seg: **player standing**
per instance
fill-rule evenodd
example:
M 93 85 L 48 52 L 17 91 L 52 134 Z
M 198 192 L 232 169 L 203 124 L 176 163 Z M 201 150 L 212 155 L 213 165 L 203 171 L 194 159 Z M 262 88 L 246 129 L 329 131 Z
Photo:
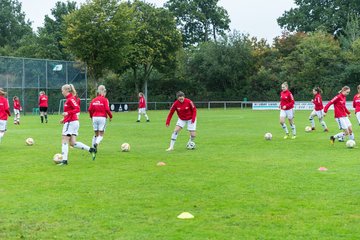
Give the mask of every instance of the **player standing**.
M 3 88 L 0 88 L 0 143 L 7 129 L 7 120 L 11 115 L 7 98 L 5 98 L 6 93 Z
M 99 85 L 98 87 L 97 94 L 98 96 L 91 101 L 88 111 L 89 111 L 90 117 L 92 119 L 93 127 L 95 134 L 92 140 L 92 144 L 93 148 L 97 149 L 97 147 L 100 143 L 102 141 L 106 126 L 106 120 L 109 115 L 109 120 L 110 122 L 112 118 L 112 114 L 109 107 L 109 102 L 107 98 L 105 97 L 106 95 L 106 89 L 104 85 Z
M 187 128 L 190 134 L 189 142 L 193 142 L 196 136 L 196 116 L 197 112 L 196 108 L 194 104 L 190 99 L 186 98 L 183 92 L 180 91 L 176 93 L 177 100 L 173 104 L 170 109 L 170 111 L 167 117 L 166 124 L 167 128 L 170 124 L 171 119 L 175 111 L 177 112 L 178 118 L 174 131 L 172 134 L 169 148 L 165 151 L 170 151 L 174 150 L 174 145 L 176 141 L 178 134 L 187 123 Z
M 138 117 L 137 122 L 140 122 L 141 116 L 142 113 L 145 116 L 146 120 L 146 122 L 149 122 L 150 121 L 148 115 L 146 113 L 146 102 L 144 96 L 144 95 L 141 91 L 138 96 L 139 96 L 138 111 Z
M 62 153 L 63 159 L 60 165 L 68 165 L 68 158 L 69 144 L 75 148 L 84 150 L 89 151 L 92 155 L 93 160 L 95 160 L 96 154 L 96 149 L 90 147 L 86 145 L 81 142 L 76 141 L 76 136 L 78 135 L 79 125 L 78 115 L 76 114 L 80 112 L 80 107 L 77 102 L 74 96 L 74 94 L 77 92 L 72 84 L 64 84 L 61 89 L 63 95 L 66 99 L 64 105 L 63 118 L 59 123 L 64 124 L 62 132 Z
M 48 123 L 47 113 L 48 107 L 48 97 L 45 93 L 44 91 L 40 91 L 39 95 L 38 104 L 40 113 L 41 123 L 43 123 L 45 117 L 45 122 Z
M 350 87 L 346 86 L 344 86 L 339 92 L 339 94 L 332 99 L 332 100 L 328 102 L 324 108 L 324 112 L 327 113 L 328 110 L 331 105 L 334 105 L 334 113 L 335 119 L 338 124 L 340 130 L 344 130 L 341 132 L 335 135 L 330 137 L 330 140 L 333 145 L 335 141 L 335 139 L 343 140 L 345 136 L 349 136 L 349 139 L 354 140 L 354 135 L 352 129 L 352 125 L 348 117 L 350 117 L 350 111 L 347 109 L 346 104 L 346 96 L 348 96 L 350 92 Z
M 357 88 L 358 93 L 354 96 L 353 101 L 353 106 L 355 110 L 355 114 L 359 124 L 360 126 L 360 85 L 358 85 Z
M 280 124 L 284 130 L 286 134 L 285 133 L 284 139 L 290 138 L 289 137 L 289 132 L 287 127 L 285 123 L 285 119 L 288 118 L 289 123 L 292 130 L 292 139 L 296 139 L 296 127 L 294 123 L 294 102 L 295 104 L 294 98 L 292 94 L 288 89 L 288 85 L 287 82 L 283 82 L 281 86 L 282 92 L 281 90 L 280 97 Z
M 19 98 L 16 96 L 14 96 L 13 99 L 14 116 L 14 124 L 16 125 L 20 125 L 20 112 L 22 109 Z
M 309 120 L 311 124 L 312 130 L 315 130 L 315 124 L 314 117 L 317 116 L 321 125 L 323 126 L 324 132 L 328 132 L 328 129 L 326 124 L 324 120 L 323 106 L 322 99 L 321 95 L 322 91 L 320 88 L 321 87 L 315 87 L 312 91 L 314 98 L 312 101 L 312 102 L 314 105 L 314 109 L 311 113 L 309 117 Z

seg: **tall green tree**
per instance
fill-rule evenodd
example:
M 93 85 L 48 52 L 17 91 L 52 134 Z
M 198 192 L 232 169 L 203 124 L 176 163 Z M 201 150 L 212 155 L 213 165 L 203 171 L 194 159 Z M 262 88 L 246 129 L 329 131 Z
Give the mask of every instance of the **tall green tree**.
M 128 51 L 129 45 L 133 37 L 132 22 L 132 12 L 127 3 L 118 4 L 117 0 L 94 0 L 81 6 L 81 8 L 65 16 L 66 33 L 61 43 L 78 59 L 86 63 L 90 71 L 96 82 L 102 77 L 104 70 L 116 70 L 125 64 L 125 57 Z
M 285 12 L 282 16 L 277 19 L 278 23 L 281 27 L 286 29 L 292 32 L 295 31 L 299 31 L 310 32 L 321 29 L 321 28 L 327 32 L 333 34 L 337 29 L 345 28 L 347 20 L 349 14 L 360 14 L 360 0 L 348 0 L 344 1 L 334 0 L 295 0 L 295 3 L 298 7 L 289 10 Z
M 164 72 L 176 67 L 176 53 L 181 47 L 181 34 L 176 27 L 176 23 L 172 14 L 167 10 L 163 8 L 157 8 L 150 4 L 136 0 L 130 5 L 133 10 L 133 14 L 132 16 L 135 22 L 135 31 L 131 49 L 126 57 L 127 64 L 126 67 L 132 71 L 135 82 L 135 91 L 137 92 L 143 88 L 147 96 L 147 84 L 151 73 L 154 68 L 160 72 Z
M 25 14 L 22 10 L 22 4 L 17 0 L 0 0 L 0 48 L 10 49 L 15 48 L 19 46 L 19 42 L 24 36 L 33 34 L 30 21 L 25 19 Z
M 219 0 L 169 0 L 165 5 L 176 17 L 178 25 L 182 31 L 184 46 L 187 46 L 197 44 L 208 41 L 212 39 L 216 42 L 218 35 L 224 36 L 225 32 L 229 30 L 230 17 L 224 8 L 217 5 Z

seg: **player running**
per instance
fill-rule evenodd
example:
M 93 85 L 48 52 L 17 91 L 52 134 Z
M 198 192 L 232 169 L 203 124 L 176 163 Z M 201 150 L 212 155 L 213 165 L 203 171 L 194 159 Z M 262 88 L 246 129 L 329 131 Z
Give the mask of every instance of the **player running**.
M 80 112 L 80 107 L 76 101 L 74 94 L 77 92 L 72 84 L 65 84 L 61 88 L 63 96 L 67 99 L 64 104 L 63 118 L 59 123 L 64 124 L 62 132 L 62 153 L 63 159 L 59 165 L 68 165 L 68 158 L 69 144 L 75 148 L 84 150 L 89 151 L 92 155 L 93 160 L 95 160 L 96 154 L 96 149 L 90 147 L 86 145 L 81 142 L 76 141 L 76 137 L 78 134 L 79 126 L 79 122 L 77 113 Z
M 92 144 L 93 148 L 97 149 L 97 147 L 100 143 L 102 141 L 106 126 L 106 120 L 109 115 L 109 120 L 110 122 L 112 118 L 112 114 L 109 107 L 109 102 L 107 98 L 105 97 L 106 95 L 106 89 L 104 85 L 99 85 L 98 88 L 97 92 L 98 96 L 91 101 L 88 111 L 89 111 L 90 117 L 92 119 L 93 127 L 95 134 L 92 140 Z
M 311 124 L 312 130 L 315 130 L 315 124 L 314 117 L 317 116 L 322 127 L 324 131 L 324 132 L 328 132 L 328 129 L 326 124 L 324 120 L 324 114 L 323 110 L 322 95 L 321 97 L 322 89 L 321 91 L 320 87 L 315 87 L 312 91 L 314 98 L 312 101 L 312 102 L 314 105 L 314 109 L 311 113 L 309 117 L 309 120 Z
M 287 127 L 285 123 L 285 119 L 288 118 L 289 123 L 292 130 L 292 135 L 294 135 L 290 138 L 295 139 L 296 137 L 296 127 L 294 123 L 294 102 L 295 104 L 294 98 L 292 94 L 288 89 L 288 85 L 287 82 L 283 82 L 281 86 L 282 92 L 281 90 L 280 97 L 280 124 L 284 130 L 285 134 L 284 139 L 288 139 L 289 137 L 289 132 Z
M 22 109 L 19 98 L 16 96 L 13 97 L 13 102 L 14 118 L 14 124 L 16 125 L 20 125 L 20 112 Z
M 330 137 L 330 141 L 333 145 L 336 139 L 343 141 L 345 137 L 345 136 L 349 136 L 349 139 L 354 140 L 354 135 L 352 129 L 352 125 L 348 117 L 350 117 L 350 111 L 347 109 L 346 104 L 346 96 L 348 96 L 350 92 L 350 87 L 346 86 L 344 86 L 339 92 L 339 94 L 332 99 L 332 100 L 328 102 L 324 108 L 324 113 L 327 113 L 328 110 L 331 105 L 334 105 L 334 113 L 335 119 L 338 124 L 340 130 L 344 130 L 341 132 L 335 135 Z
M 0 144 L 1 142 L 7 129 L 7 120 L 11 115 L 9 105 L 7 98 L 5 98 L 6 94 L 6 93 L 3 88 L 0 88 Z
M 140 122 L 141 116 L 142 113 L 145 116 L 146 120 L 146 122 L 149 122 L 150 121 L 148 116 L 146 112 L 146 102 L 144 96 L 144 95 L 141 91 L 138 96 L 139 96 L 138 111 L 138 117 L 137 122 Z
M 166 127 L 169 127 L 171 119 L 175 111 L 177 112 L 178 118 L 174 131 L 172 134 L 169 148 L 165 151 L 170 151 L 174 150 L 174 145 L 176 141 L 178 134 L 187 123 L 187 128 L 190 134 L 189 142 L 194 142 L 196 135 L 196 115 L 197 111 L 195 106 L 193 102 L 189 99 L 185 98 L 185 94 L 180 91 L 176 93 L 177 100 L 173 104 L 170 109 L 170 111 L 167 117 L 166 123 Z
M 41 123 L 44 123 L 44 119 L 45 117 L 45 122 L 48 123 L 47 113 L 48 107 L 48 97 L 45 93 L 44 91 L 40 91 L 39 96 L 38 103 L 40 114 Z

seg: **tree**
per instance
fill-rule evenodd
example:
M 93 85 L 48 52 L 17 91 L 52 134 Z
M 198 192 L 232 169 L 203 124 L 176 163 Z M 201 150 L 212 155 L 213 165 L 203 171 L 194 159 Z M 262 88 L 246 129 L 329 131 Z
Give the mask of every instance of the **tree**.
M 32 34 L 31 22 L 30 24 L 29 20 L 25 20 L 25 14 L 26 13 L 22 12 L 21 5 L 18 0 L 0 0 L 0 48 L 4 48 L 5 46 L 9 46 L 10 48 L 14 48 L 18 47 L 18 43 L 24 36 Z
M 282 16 L 277 19 L 278 23 L 281 27 L 286 29 L 292 32 L 295 31 L 311 32 L 317 30 L 321 28 L 332 35 L 337 29 L 345 28 L 347 20 L 349 14 L 360 14 L 360 0 L 349 0 L 345 1 L 331 0 L 295 0 L 295 4 L 299 7 L 290 9 L 291 10 L 285 12 Z
M 143 88 L 145 92 L 145 99 L 147 96 L 147 84 L 151 73 L 154 68 L 161 72 L 165 72 L 171 68 L 175 68 L 176 62 L 176 53 L 181 47 L 181 34 L 177 29 L 173 15 L 167 10 L 163 8 L 155 8 L 153 5 L 136 0 L 130 5 L 133 10 L 133 18 L 136 24 L 134 36 L 131 49 L 126 57 L 127 61 L 126 67 L 132 70 L 135 83 L 135 91 L 138 92 L 140 88 Z
M 125 57 L 127 53 L 129 45 L 132 39 L 132 29 L 131 10 L 126 3 L 118 4 L 116 0 L 95 0 L 85 4 L 78 10 L 72 12 L 64 17 L 65 20 L 66 32 L 62 42 L 67 49 L 73 53 L 75 57 L 86 63 L 96 82 L 98 81 L 105 69 L 116 70 L 125 64 Z
M 205 42 L 210 40 L 211 35 L 215 43 L 218 35 L 224 36 L 225 31 L 229 30 L 229 26 L 230 20 L 227 11 L 222 7 L 217 6 L 219 0 L 169 0 L 165 5 L 176 17 L 178 26 L 180 26 L 182 33 L 184 46 L 188 46 Z

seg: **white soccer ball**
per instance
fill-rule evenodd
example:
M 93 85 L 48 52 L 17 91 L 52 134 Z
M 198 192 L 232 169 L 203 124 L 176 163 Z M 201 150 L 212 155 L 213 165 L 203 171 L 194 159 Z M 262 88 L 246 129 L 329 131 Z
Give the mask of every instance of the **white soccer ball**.
M 272 138 L 272 134 L 270 133 L 265 133 L 264 137 L 266 141 L 267 140 L 271 140 Z
M 28 138 L 25 140 L 26 144 L 26 145 L 31 146 L 35 143 L 33 138 Z
M 128 143 L 123 143 L 121 146 L 121 151 L 126 152 L 130 151 L 130 144 Z
M 60 162 L 64 159 L 63 158 L 62 154 L 58 153 L 56 153 L 53 158 L 54 163 L 57 164 L 62 163 Z
M 195 142 L 191 141 L 187 143 L 186 147 L 188 150 L 192 150 L 195 149 L 196 145 Z
M 305 127 L 305 132 L 311 132 L 312 131 L 312 127 L 308 126 Z
M 346 143 L 346 147 L 350 148 L 354 148 L 356 144 L 357 143 L 353 140 L 348 140 Z

